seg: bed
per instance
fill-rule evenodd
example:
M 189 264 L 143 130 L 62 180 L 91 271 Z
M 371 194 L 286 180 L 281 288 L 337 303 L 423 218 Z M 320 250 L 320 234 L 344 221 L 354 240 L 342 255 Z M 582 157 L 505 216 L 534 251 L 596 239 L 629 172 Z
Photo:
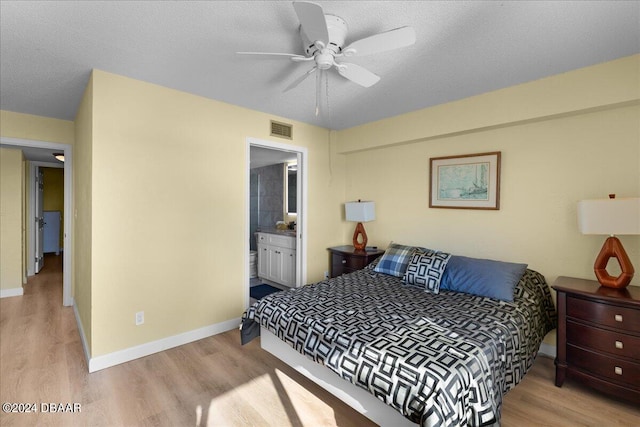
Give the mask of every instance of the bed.
M 396 411 L 408 421 L 424 426 L 499 425 L 503 394 L 519 383 L 533 363 L 544 336 L 555 327 L 556 316 L 548 285 L 542 275 L 530 269 L 523 269 L 512 290 L 513 302 L 453 290 L 451 284 L 435 292 L 426 292 L 423 286 L 408 286 L 406 273 L 400 276 L 378 272 L 375 261 L 370 267 L 349 274 L 265 297 L 250 307 L 243 315 L 241 337 L 243 344 L 263 333 L 263 340 L 271 346 L 288 347 L 335 380 L 338 390 L 345 381 Z

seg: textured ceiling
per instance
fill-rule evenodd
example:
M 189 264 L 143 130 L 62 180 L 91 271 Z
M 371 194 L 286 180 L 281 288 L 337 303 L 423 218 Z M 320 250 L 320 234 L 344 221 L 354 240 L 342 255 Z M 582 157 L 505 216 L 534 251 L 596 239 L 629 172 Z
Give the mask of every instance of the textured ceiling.
M 341 129 L 447 102 L 640 52 L 640 1 L 489 1 L 319 1 L 325 12 L 343 17 L 349 25 L 348 42 L 408 24 L 416 29 L 417 41 L 413 46 L 371 56 L 348 59 L 381 76 L 380 83 L 365 89 L 340 77 L 333 69 L 322 93 L 329 96 L 320 115 L 315 117 L 315 83 L 312 77 L 285 94 L 282 89 L 312 66 L 280 59 L 261 59 L 236 55 L 237 51 L 303 53 L 296 14 L 289 1 L 142 2 L 128 1 L 79 2 L 75 1 L 16 2 L 0 1 L 0 109 L 73 120 L 91 70 L 95 68 L 241 106 L 333 129 Z

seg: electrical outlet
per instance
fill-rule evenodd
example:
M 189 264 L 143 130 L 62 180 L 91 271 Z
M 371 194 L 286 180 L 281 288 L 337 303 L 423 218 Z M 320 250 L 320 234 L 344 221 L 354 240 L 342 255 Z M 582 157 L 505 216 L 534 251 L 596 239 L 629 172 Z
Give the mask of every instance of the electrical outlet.
M 144 324 L 144 311 L 140 311 L 135 314 L 135 322 L 136 326 L 138 326 Z
M 326 271 L 324 273 L 324 278 L 327 279 L 329 278 L 329 273 L 330 272 Z

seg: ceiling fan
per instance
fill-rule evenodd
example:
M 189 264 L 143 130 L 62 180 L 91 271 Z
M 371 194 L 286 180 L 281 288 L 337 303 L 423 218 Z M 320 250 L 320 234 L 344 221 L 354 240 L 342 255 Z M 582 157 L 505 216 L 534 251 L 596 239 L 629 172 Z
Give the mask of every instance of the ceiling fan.
M 316 116 L 319 112 L 321 80 L 324 71 L 329 71 L 332 67 L 342 76 L 351 81 L 364 87 L 369 87 L 375 84 L 380 80 L 379 76 L 356 64 L 336 61 L 337 58 L 370 55 L 412 45 L 417 41 L 413 27 L 405 26 L 364 38 L 354 42 L 344 47 L 348 28 L 346 22 L 340 17 L 330 14 L 325 14 L 321 6 L 312 2 L 294 1 L 293 6 L 300 22 L 300 35 L 302 39 L 305 54 L 276 53 L 262 52 L 236 52 L 242 55 L 252 55 L 267 58 L 279 58 L 288 59 L 294 62 L 314 62 L 313 67 L 290 83 L 284 90 L 284 93 L 296 87 L 311 75 L 316 73 Z

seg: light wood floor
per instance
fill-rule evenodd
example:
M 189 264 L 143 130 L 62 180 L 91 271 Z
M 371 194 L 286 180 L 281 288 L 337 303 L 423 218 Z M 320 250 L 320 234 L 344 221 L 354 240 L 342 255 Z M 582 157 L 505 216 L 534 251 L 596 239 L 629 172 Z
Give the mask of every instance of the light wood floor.
M 235 330 L 88 375 L 72 308 L 62 307 L 61 257 L 47 256 L 45 269 L 28 282 L 24 296 L 0 299 L 0 402 L 35 402 L 40 410 L 40 403 L 80 403 L 82 412 L 61 414 L 43 413 L 12 414 L 0 413 L 0 426 L 56 425 L 63 426 L 346 426 L 370 426 L 371 422 L 260 348 L 258 339 L 243 347 L 239 343 L 239 332 Z M 504 398 L 503 426 L 544 425 L 549 426 L 589 426 L 640 425 L 640 409 L 630 404 L 615 401 L 568 381 L 559 389 L 553 385 L 553 360 L 540 357 L 522 382 Z

